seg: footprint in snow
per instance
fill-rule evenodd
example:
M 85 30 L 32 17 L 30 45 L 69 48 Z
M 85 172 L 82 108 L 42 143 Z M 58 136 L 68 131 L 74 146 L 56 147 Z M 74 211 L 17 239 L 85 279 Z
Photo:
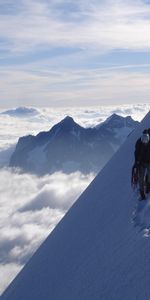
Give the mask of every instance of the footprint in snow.
M 139 201 L 138 202 L 133 212 L 132 217 L 132 221 L 135 227 L 139 228 L 139 230 L 143 232 L 144 237 L 150 237 L 150 198 L 142 201 L 137 200 Z

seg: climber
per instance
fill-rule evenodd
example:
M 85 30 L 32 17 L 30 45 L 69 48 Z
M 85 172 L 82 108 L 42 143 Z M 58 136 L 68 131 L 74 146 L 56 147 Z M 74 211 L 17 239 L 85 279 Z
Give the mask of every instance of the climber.
M 150 138 L 149 133 L 147 129 L 146 128 L 143 132 L 143 135 L 137 141 L 135 147 L 135 153 L 134 151 L 135 157 L 135 164 L 134 164 L 138 170 L 139 176 L 138 180 L 139 184 L 140 193 L 141 199 L 142 200 L 146 199 L 145 193 L 149 193 L 150 191 Z

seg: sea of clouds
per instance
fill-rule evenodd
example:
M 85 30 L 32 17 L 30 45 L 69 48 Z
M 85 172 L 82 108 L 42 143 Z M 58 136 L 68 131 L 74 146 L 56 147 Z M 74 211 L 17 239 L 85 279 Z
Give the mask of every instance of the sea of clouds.
M 139 104 L 135 105 L 109 106 L 75 108 L 64 108 L 60 109 L 46 108 L 37 108 L 34 114 L 25 113 L 20 115 L 19 109 L 16 114 L 9 115 L 3 114 L 4 109 L 0 111 L 0 204 L 0 292 L 1 294 L 10 282 L 22 268 L 39 246 L 61 219 L 69 208 L 76 200 L 82 192 L 94 178 L 95 174 L 91 174 L 85 175 L 79 172 L 73 173 L 68 175 L 58 172 L 51 175 L 47 174 L 41 178 L 31 174 L 21 174 L 16 170 L 11 170 L 8 166 L 10 157 L 20 136 L 31 134 L 36 134 L 41 131 L 47 131 L 55 124 L 61 120 L 67 115 L 72 116 L 76 122 L 85 127 L 94 126 L 102 122 L 113 113 L 116 113 L 125 116 L 130 115 L 136 120 L 140 121 L 149 110 L 149 104 Z

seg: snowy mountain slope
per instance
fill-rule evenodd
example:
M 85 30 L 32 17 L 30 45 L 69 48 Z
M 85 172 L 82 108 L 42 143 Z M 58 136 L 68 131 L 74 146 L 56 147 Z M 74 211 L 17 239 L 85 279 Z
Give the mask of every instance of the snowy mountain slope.
M 108 131 L 112 134 L 122 143 L 124 142 L 126 138 L 130 133 L 133 129 L 133 127 L 135 128 L 136 126 L 134 125 L 138 125 L 138 122 L 134 124 L 132 119 L 131 116 L 123 117 L 115 113 L 114 113 L 103 122 L 96 126 L 97 129 L 101 130 L 103 129 Z
M 103 128 L 102 127 L 106 129 L 113 130 L 113 128 L 120 128 L 125 127 L 132 128 L 133 124 L 133 118 L 132 120 L 131 116 L 123 117 L 115 113 L 114 113 L 103 122 L 96 126 L 96 128 L 101 128 L 99 127 Z
M 133 154 L 135 141 L 141 134 L 144 129 L 150 127 L 150 112 L 135 131 L 129 136 L 127 140 L 84 192 L 31 259 L 1 297 L 1 300 L 67 300 L 149 300 L 150 294 L 150 238 L 145 236 L 143 224 L 145 220 L 140 207 L 141 203 L 138 203 L 136 193 L 133 193 L 130 184 L 130 178 L 131 168 L 133 161 Z M 148 200 L 145 204 L 144 210 L 149 214 L 149 203 Z
M 97 172 L 101 169 L 123 142 L 130 132 L 137 126 L 138 122 L 134 121 L 131 117 L 122 117 L 114 114 L 112 117 L 101 125 L 94 128 L 84 128 L 77 124 L 69 115 L 47 132 L 40 132 L 37 136 L 28 135 L 30 136 L 21 137 L 18 142 L 15 150 L 11 157 L 10 162 L 10 167 L 18 167 L 27 172 L 35 173 L 41 175 L 61 170 L 66 173 L 73 172 L 79 170 L 84 173 Z

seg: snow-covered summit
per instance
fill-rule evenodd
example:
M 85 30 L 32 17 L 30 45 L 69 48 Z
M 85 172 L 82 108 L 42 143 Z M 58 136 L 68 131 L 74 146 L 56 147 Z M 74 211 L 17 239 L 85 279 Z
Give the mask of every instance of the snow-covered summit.
M 133 127 L 133 123 L 135 122 L 132 118 L 131 116 L 124 117 L 119 115 L 115 113 L 114 113 L 109 117 L 108 117 L 105 121 L 98 125 L 97 124 L 97 128 L 102 127 L 104 127 L 108 129 L 111 129 L 115 127 L 116 128 L 129 127 Z
M 100 124 L 96 126 L 97 130 L 103 130 L 108 132 L 112 135 L 113 134 L 122 144 L 126 138 L 131 132 L 135 127 L 135 125 L 138 125 L 138 122 L 134 121 L 131 116 L 124 117 L 114 113 L 103 122 Z
M 129 137 L 95 179 L 83 193 L 50 235 L 1 297 L 1 300 L 45 300 L 49 299 L 58 300 L 97 300 L 101 299 L 108 300 L 149 300 L 150 290 L 150 260 L 149 256 L 150 242 L 150 238 L 147 228 L 150 224 L 145 224 L 146 215 L 150 213 L 149 204 L 150 200 L 145 201 L 142 205 L 137 199 L 138 197 L 131 187 L 130 180 L 131 167 L 133 163 L 133 156 L 135 143 L 144 129 L 150 127 L 150 112 L 141 123 Z M 145 212 L 145 217 L 143 214 L 143 209 Z
M 68 134 L 70 133 L 80 135 L 81 132 L 85 131 L 85 129 L 75 122 L 73 118 L 69 116 L 66 116 L 65 118 L 55 125 L 53 127 L 50 131 L 56 136 L 56 134 L 62 135 L 64 134 Z
M 68 127 L 72 126 L 76 124 L 77 125 L 77 123 L 75 123 L 74 119 L 72 117 L 68 116 L 66 116 L 60 123 L 61 125 L 65 125 L 67 127 L 68 125 Z
M 35 116 L 39 114 L 38 110 L 34 108 L 30 107 L 17 107 L 17 108 L 4 111 L 3 113 L 2 111 L 2 114 L 11 116 L 20 118 L 29 117 Z

